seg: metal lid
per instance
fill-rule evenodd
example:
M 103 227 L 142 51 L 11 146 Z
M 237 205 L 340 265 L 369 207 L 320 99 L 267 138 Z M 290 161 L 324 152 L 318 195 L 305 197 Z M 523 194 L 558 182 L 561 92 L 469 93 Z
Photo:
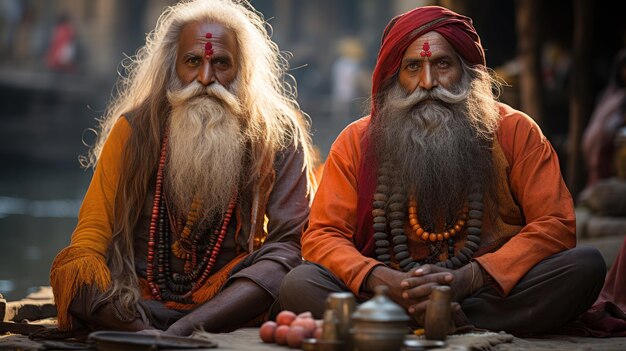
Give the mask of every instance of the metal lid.
M 383 285 L 375 286 L 375 296 L 368 301 L 360 305 L 352 316 L 353 320 L 388 322 L 405 322 L 410 320 L 410 318 L 402 307 L 391 300 L 388 296 L 389 287 Z

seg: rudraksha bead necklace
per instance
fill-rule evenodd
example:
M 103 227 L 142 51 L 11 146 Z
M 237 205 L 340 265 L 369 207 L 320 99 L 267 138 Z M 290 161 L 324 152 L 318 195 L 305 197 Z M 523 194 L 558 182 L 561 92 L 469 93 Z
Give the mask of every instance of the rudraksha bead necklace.
M 179 239 L 171 244 L 170 224 L 163 187 L 164 171 L 166 161 L 167 135 L 163 139 L 158 166 L 153 206 L 149 231 L 147 263 L 147 279 L 150 292 L 156 300 L 184 303 L 191 303 L 191 297 L 193 293 L 203 286 L 209 277 L 216 262 L 234 210 L 237 197 L 236 192 L 233 196 L 220 226 L 216 226 L 212 232 L 208 229 L 208 235 L 203 231 L 197 230 L 191 235 L 194 227 L 198 220 L 200 203 L 199 201 L 194 200 L 190 209 L 186 223 Z M 170 250 L 173 255 L 185 260 L 184 274 L 173 273 L 171 269 Z
M 405 203 L 406 197 L 403 189 L 397 186 L 391 186 L 391 165 L 388 161 L 382 163 L 378 171 L 378 182 L 373 199 L 372 210 L 375 247 L 375 253 L 378 260 L 389 266 L 394 258 L 401 270 L 407 271 L 422 264 L 432 262 L 438 266 L 453 269 L 458 268 L 468 263 L 479 248 L 483 213 L 482 193 L 477 189 L 473 189 L 467 197 L 468 204 L 459 215 L 457 221 L 447 229 L 441 232 L 428 231 L 419 224 L 417 208 L 417 202 L 411 197 L 408 208 L 409 222 L 416 236 L 427 244 L 431 253 L 426 259 L 421 262 L 414 261 L 409 252 L 407 235 L 404 230 L 405 213 L 407 209 Z M 467 235 L 464 247 L 455 252 L 455 238 L 465 226 Z M 448 259 L 439 262 L 438 255 L 444 240 L 447 240 L 448 250 Z

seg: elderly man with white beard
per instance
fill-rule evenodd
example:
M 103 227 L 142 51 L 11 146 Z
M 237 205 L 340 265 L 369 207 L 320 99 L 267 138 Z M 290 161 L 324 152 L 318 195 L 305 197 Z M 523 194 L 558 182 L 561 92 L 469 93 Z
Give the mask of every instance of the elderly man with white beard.
M 85 162 L 96 167 L 94 175 L 82 205 L 70 245 L 58 254 L 51 269 L 51 280 L 58 312 L 59 327 L 63 330 L 85 327 L 91 330 L 109 329 L 178 335 L 189 335 L 196 329 L 217 332 L 259 324 L 276 298 L 282 278 L 291 269 L 301 263 L 300 236 L 309 214 L 310 199 L 316 183 L 312 177 L 313 159 L 308 124 L 283 79 L 287 65 L 278 48 L 270 39 L 263 19 L 247 2 L 235 0 L 184 1 L 167 9 L 133 62 L 117 96 L 111 103 L 101 123 L 99 138 Z
M 499 87 L 487 68 L 482 45 L 470 19 L 441 7 L 427 5 L 392 18 L 384 32 L 373 79 L 371 114 L 349 125 L 338 137 L 330 151 L 312 208 L 308 226 L 302 237 L 303 256 L 307 262 L 288 273 L 281 287 L 279 301 L 281 308 L 299 312 L 311 310 L 318 319 L 323 315 L 325 296 L 335 291 L 352 291 L 359 302 L 369 299 L 377 285 L 388 285 L 390 297 L 413 317 L 412 326 L 423 327 L 431 292 L 438 286 L 451 286 L 456 327 L 470 326 L 525 335 L 555 331 L 591 306 L 601 289 L 606 268 L 599 251 L 588 248 L 575 248 L 575 218 L 572 198 L 563 182 L 556 153 L 537 125 L 525 114 L 497 101 L 493 88 Z

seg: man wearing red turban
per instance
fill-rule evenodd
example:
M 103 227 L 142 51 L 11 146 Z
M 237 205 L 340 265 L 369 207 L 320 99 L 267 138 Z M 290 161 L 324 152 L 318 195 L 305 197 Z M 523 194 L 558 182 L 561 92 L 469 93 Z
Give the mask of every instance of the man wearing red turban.
M 484 51 L 471 19 L 441 7 L 427 5 L 393 18 L 385 29 L 373 77 L 371 114 L 349 125 L 339 136 L 331 148 L 311 211 L 309 225 L 302 238 L 303 257 L 308 262 L 291 271 L 281 285 L 280 307 L 298 312 L 311 310 L 317 319 L 323 315 L 325 296 L 334 291 L 352 291 L 360 302 L 369 299 L 376 285 L 387 285 L 392 299 L 407 310 L 416 326 L 422 326 L 431 291 L 439 285 L 450 285 L 457 324 L 468 323 L 477 327 L 526 335 L 554 331 L 586 310 L 595 300 L 602 286 L 606 268 L 601 256 L 596 249 L 575 248 L 575 218 L 572 198 L 562 179 L 556 153 L 535 122 L 525 114 L 497 101 L 493 91 L 500 87 L 487 69 Z

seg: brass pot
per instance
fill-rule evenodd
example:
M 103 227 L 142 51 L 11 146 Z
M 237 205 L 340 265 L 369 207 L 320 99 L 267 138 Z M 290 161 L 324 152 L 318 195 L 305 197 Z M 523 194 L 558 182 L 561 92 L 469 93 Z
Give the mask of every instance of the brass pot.
M 409 330 L 406 324 L 410 319 L 402 307 L 395 303 L 387 296 L 388 292 L 388 286 L 377 286 L 375 289 L 375 296 L 371 299 L 358 307 L 352 317 L 352 321 L 353 327 L 350 332 L 352 336 L 353 343 L 355 351 L 371 351 L 386 350 L 391 351 L 400 350 L 403 345 L 404 339 Z
M 326 301 L 326 310 L 333 310 L 336 312 L 337 322 L 337 339 L 346 342 L 346 349 L 351 349 L 350 337 L 351 321 L 351 317 L 356 308 L 355 296 L 350 292 L 336 292 L 329 295 Z
M 426 339 L 433 340 L 446 340 L 447 336 L 453 329 L 452 310 L 451 311 L 452 289 L 448 286 L 440 286 L 433 289 L 426 309 L 424 329 Z

